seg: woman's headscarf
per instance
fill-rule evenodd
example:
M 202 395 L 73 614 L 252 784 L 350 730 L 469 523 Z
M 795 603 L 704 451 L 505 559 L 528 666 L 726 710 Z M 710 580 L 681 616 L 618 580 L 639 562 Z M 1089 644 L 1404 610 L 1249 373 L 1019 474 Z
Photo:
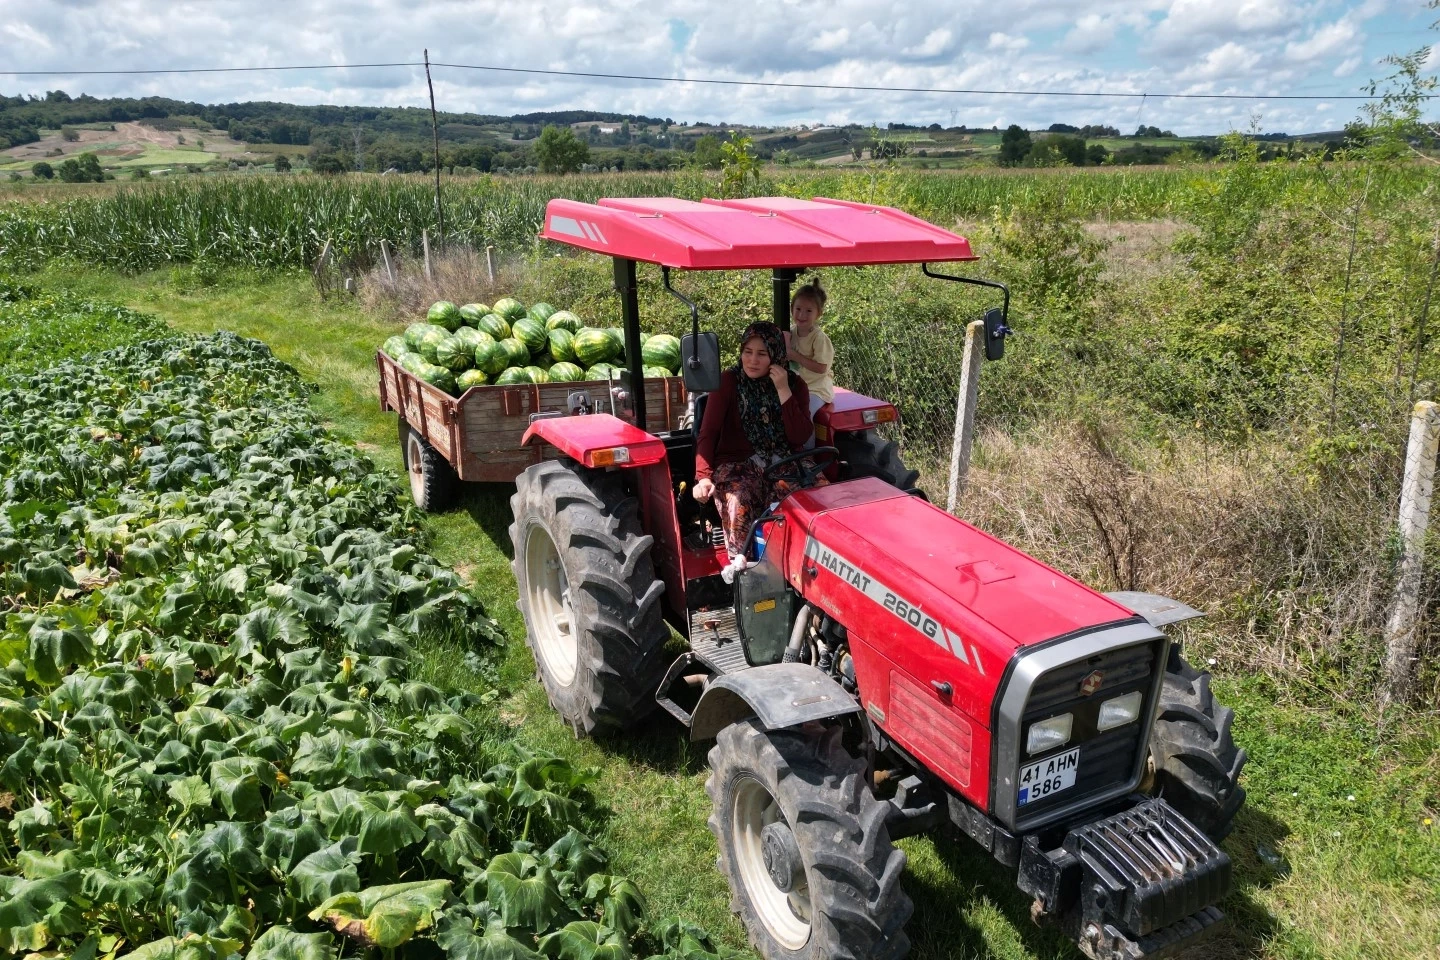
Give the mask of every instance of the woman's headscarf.
M 739 358 L 733 368 L 737 381 L 737 394 L 741 423 L 747 439 L 758 455 L 767 460 L 788 455 L 792 452 L 785 430 L 781 405 L 775 385 L 768 375 L 752 379 L 745 372 Z M 740 347 L 742 352 L 749 340 L 759 336 L 770 355 L 772 365 L 785 363 L 787 356 L 783 334 L 777 324 L 761 321 L 748 325 L 741 336 Z

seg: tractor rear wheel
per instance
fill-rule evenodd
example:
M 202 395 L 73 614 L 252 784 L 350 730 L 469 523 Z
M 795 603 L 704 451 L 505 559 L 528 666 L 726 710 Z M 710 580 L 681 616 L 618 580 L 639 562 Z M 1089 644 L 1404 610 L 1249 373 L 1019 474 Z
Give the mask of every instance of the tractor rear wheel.
M 713 804 L 709 824 L 719 847 L 718 866 L 730 884 L 733 910 L 746 926 L 752 945 L 765 960 L 898 960 L 910 951 L 904 928 L 914 907 L 900 885 L 906 855 L 892 846 L 886 824 L 887 804 L 874 798 L 865 780 L 865 764 L 844 750 L 838 726 L 813 736 L 792 730 L 766 732 L 756 720 L 726 726 L 708 756 L 712 773 L 706 785 Z
M 650 552 L 654 540 L 640 530 L 635 499 L 627 495 L 616 476 L 554 460 L 531 466 L 517 478 L 517 490 L 511 500 L 514 521 L 509 530 L 514 550 L 513 570 L 519 589 L 518 606 L 526 623 L 527 639 L 550 702 L 578 735 L 590 735 L 603 728 L 624 728 L 644 717 L 656 704 L 655 695 L 665 668 L 661 651 L 669 636 L 659 608 L 665 585 L 655 577 Z
M 843 479 L 870 477 L 881 479 L 902 490 L 913 490 L 919 482 L 919 473 L 907 467 L 901 459 L 897 443 L 881 438 L 874 430 L 838 433 L 834 442 L 847 466 Z
M 460 481 L 452 465 L 403 419 L 399 419 L 399 431 L 402 456 L 414 502 L 421 509 L 427 512 L 438 512 L 449 508 L 456 500 Z
M 1149 792 L 1166 800 L 1170 805 L 1218 843 L 1232 830 L 1234 817 L 1245 800 L 1245 791 L 1237 782 L 1247 754 L 1236 746 L 1232 737 L 1233 711 L 1217 702 L 1210 689 L 1210 673 L 1197 670 L 1172 650 L 1160 697 L 1155 724 L 1150 740 L 1150 762 L 1153 766 L 1153 781 Z

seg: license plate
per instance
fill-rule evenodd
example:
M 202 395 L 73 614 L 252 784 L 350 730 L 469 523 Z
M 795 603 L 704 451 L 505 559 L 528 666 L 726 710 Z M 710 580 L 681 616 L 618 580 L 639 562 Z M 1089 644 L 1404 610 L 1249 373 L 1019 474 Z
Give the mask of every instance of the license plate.
M 1026 766 L 1020 771 L 1018 797 L 1018 805 L 1022 806 L 1045 798 L 1074 786 L 1076 778 L 1080 748 L 1076 747 L 1066 752 Z

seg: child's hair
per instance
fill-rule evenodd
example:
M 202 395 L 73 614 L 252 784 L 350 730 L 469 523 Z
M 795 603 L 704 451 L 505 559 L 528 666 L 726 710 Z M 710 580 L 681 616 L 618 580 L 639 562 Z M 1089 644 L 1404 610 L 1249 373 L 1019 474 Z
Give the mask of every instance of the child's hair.
M 792 297 L 792 306 L 797 300 L 808 299 L 816 306 L 817 313 L 823 314 L 828 298 L 826 291 L 822 287 L 818 274 L 813 280 L 796 290 Z

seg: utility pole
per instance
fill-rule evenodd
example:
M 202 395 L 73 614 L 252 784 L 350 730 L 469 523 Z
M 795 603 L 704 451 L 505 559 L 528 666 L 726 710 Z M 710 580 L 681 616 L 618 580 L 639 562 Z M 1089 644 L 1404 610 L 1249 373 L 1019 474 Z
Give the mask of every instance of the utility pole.
M 438 120 L 435 105 L 435 101 L 428 54 L 428 47 L 424 51 L 425 66 L 432 119 L 432 133 L 433 139 L 435 182 L 435 204 L 437 217 L 438 237 L 439 244 L 443 250 L 445 240 L 445 234 L 440 179 L 440 158 L 438 142 Z

